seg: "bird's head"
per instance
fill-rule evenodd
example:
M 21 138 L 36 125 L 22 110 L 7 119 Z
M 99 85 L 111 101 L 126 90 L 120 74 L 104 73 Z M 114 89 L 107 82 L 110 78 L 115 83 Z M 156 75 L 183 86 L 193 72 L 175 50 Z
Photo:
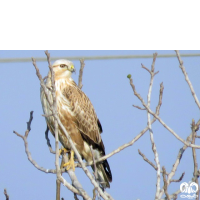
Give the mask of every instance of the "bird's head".
M 58 60 L 57 60 L 54 62 L 52 66 L 55 74 L 55 78 L 70 78 L 72 73 L 75 72 L 75 68 L 73 63 L 71 61 L 64 59 L 60 59 Z

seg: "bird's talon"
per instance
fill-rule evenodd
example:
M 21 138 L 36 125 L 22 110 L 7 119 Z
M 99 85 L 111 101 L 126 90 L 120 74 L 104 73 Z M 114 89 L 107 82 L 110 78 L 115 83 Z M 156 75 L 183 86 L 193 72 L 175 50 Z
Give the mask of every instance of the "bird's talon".
M 74 153 L 72 149 L 71 152 L 71 153 L 69 162 L 68 162 L 64 164 L 63 163 L 63 167 L 66 167 L 67 169 L 68 171 L 71 167 L 73 171 L 75 171 L 75 167 L 74 158 Z
M 66 150 L 68 149 L 63 148 L 59 149 L 59 157 L 62 153 L 63 152 L 64 154 L 70 151 Z

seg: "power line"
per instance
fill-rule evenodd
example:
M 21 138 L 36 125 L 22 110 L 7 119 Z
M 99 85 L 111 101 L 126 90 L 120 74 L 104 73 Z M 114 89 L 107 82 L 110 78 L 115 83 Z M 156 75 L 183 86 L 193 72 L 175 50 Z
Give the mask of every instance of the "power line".
M 82 59 L 83 58 L 85 60 L 99 60 L 116 59 L 135 59 L 142 58 L 144 59 L 149 58 L 153 58 L 153 55 L 149 54 L 150 55 L 122 55 L 104 56 L 84 56 L 66 57 L 61 57 L 68 60 L 73 60 L 73 61 Z M 31 62 L 31 58 L 0 58 L 0 63 L 4 63 L 21 62 Z M 156 57 L 158 58 L 169 58 L 176 57 L 176 54 L 161 54 Z M 200 57 L 200 53 L 196 53 L 198 54 L 181 54 L 181 57 Z M 46 57 L 39 57 L 34 59 L 39 62 L 47 61 Z M 51 60 L 56 60 L 62 58 L 60 57 L 51 57 Z

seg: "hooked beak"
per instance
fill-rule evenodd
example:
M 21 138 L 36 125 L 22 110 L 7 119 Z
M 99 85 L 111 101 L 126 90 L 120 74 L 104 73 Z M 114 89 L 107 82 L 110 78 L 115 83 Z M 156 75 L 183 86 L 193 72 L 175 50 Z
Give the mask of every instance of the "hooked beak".
M 76 70 L 74 66 L 75 65 L 71 65 L 71 70 L 69 70 L 73 73 L 74 71 L 76 74 Z

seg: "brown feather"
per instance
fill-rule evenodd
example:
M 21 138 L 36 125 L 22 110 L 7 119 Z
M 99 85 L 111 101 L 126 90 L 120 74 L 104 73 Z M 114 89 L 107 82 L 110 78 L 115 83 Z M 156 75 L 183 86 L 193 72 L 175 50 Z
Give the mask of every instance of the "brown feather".
M 66 85 L 68 86 L 63 89 L 63 94 L 70 103 L 70 108 L 73 113 L 74 113 L 76 121 L 77 128 L 81 131 L 82 134 L 84 134 L 92 140 L 95 144 L 100 144 L 101 140 L 100 132 L 102 129 L 99 121 L 99 126 L 98 124 L 98 119 L 93 106 L 89 99 L 85 94 L 84 92 L 79 89 L 75 82 L 73 82 L 73 85 Z

